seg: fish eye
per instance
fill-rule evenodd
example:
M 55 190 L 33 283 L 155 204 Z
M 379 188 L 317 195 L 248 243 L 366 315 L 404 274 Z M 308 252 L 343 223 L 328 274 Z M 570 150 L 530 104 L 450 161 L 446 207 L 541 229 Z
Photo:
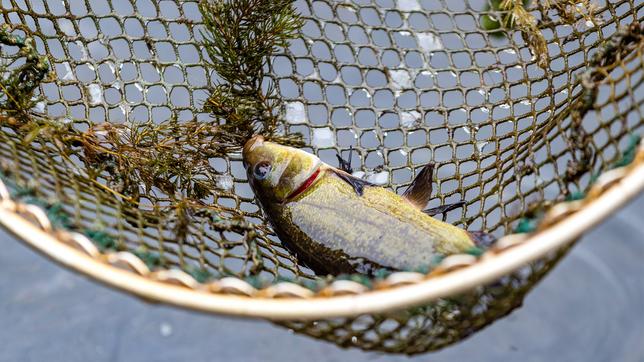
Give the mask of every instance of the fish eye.
M 270 163 L 266 161 L 259 162 L 261 163 L 256 164 L 253 170 L 253 174 L 255 178 L 255 179 L 262 180 L 266 178 L 270 172 L 271 168 L 271 164 Z

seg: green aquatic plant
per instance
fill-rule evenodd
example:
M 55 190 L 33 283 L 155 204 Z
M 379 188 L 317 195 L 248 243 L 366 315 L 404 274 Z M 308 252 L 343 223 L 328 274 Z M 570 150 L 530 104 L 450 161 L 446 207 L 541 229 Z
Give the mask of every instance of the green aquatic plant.
M 46 78 L 49 73 L 50 68 L 46 57 L 42 56 L 37 52 L 33 38 L 29 37 L 23 37 L 12 33 L 12 28 L 7 24 L 0 25 L 0 44 L 17 47 L 19 50 L 15 58 L 24 57 L 24 63 L 15 67 L 9 62 L 10 58 L 4 58 L 2 63 L 0 63 L 0 74 L 4 75 L 0 83 L 0 111 L 10 117 L 15 117 L 26 118 L 29 111 L 40 100 L 33 97 L 34 90 Z
M 625 150 L 621 154 L 620 158 L 612 165 L 612 168 L 624 167 L 630 164 L 634 161 L 636 154 L 638 146 L 642 143 L 642 136 L 638 134 L 637 135 L 633 134 L 634 135 L 630 135 L 628 144 Z
M 207 208 L 202 201 L 212 195 L 234 196 L 224 187 L 231 176 L 216 171 L 210 164 L 211 160 L 239 149 L 251 134 L 261 133 L 284 144 L 302 145 L 301 135 L 281 135 L 279 110 L 281 106 L 270 85 L 264 92 L 266 64 L 277 49 L 285 46 L 302 24 L 290 1 L 243 0 L 235 1 L 210 0 L 199 3 L 204 19 L 204 47 L 210 56 L 208 64 L 224 81 L 213 87 L 204 109 L 212 114 L 213 118 L 205 120 L 178 121 L 175 117 L 161 122 L 92 124 L 83 120 L 56 120 L 30 112 L 35 104 L 34 91 L 44 78 L 49 68 L 45 57 L 38 55 L 34 47 L 32 38 L 13 35 L 5 25 L 0 31 L 0 43 L 20 47 L 20 55 L 26 59 L 25 64 L 17 69 L 1 68 L 1 72 L 7 75 L 0 85 L 0 110 L 5 112 L 0 119 L 0 125 L 11 127 L 22 134 L 25 144 L 40 139 L 53 142 L 65 159 L 72 163 L 70 156 L 75 155 L 83 162 L 89 177 L 105 190 L 126 201 L 136 204 L 144 197 L 159 202 L 183 203 L 186 207 Z
M 235 136 L 240 144 L 255 134 L 260 133 L 267 138 L 283 144 L 302 146 L 300 135 L 281 135 L 279 128 L 281 122 L 279 111 L 281 104 L 275 93 L 273 83 L 267 80 L 266 70 L 271 57 L 277 50 L 288 46 L 288 41 L 295 37 L 296 33 L 304 23 L 295 10 L 291 0 L 202 0 L 199 4 L 205 26 L 203 46 L 210 58 L 208 64 L 222 80 L 215 86 L 204 107 L 208 111 L 215 117 L 223 120 L 222 128 Z
M 508 5 L 513 5 L 513 3 L 508 3 L 501 0 L 490 0 L 484 10 L 485 14 L 481 16 L 481 25 L 485 30 L 492 31 L 495 36 L 503 36 L 504 33 L 497 31 L 503 28 L 510 29 L 514 28 L 514 18 L 517 16 L 509 12 L 502 14 L 500 12 L 508 10 Z M 520 5 L 525 8 L 529 6 L 531 0 L 523 0 Z M 494 15 L 491 13 L 500 13 L 498 15 Z M 502 8 L 502 3 L 505 5 Z
M 501 28 L 508 29 L 514 29 L 520 31 L 524 39 L 530 48 L 535 58 L 538 65 L 542 68 L 547 68 L 549 63 L 548 54 L 547 43 L 539 28 L 537 19 L 526 8 L 529 0 L 501 0 L 497 2 L 495 0 L 491 3 L 492 9 L 501 11 L 505 14 L 501 16 L 501 20 L 490 21 L 487 14 L 488 20 L 483 19 L 483 27 L 493 31 Z
M 0 126 L 10 127 L 21 136 L 24 143 L 43 142 L 54 144 L 64 161 L 77 168 L 76 157 L 83 165 L 83 171 L 96 186 L 137 209 L 147 224 L 154 225 L 160 212 L 174 228 L 177 240 L 183 240 L 188 233 L 186 227 L 196 217 L 211 219 L 213 230 L 236 231 L 251 235 L 247 239 L 254 262 L 262 259 L 252 236 L 254 228 L 240 218 L 221 218 L 222 206 L 211 202 L 212 198 L 224 197 L 235 198 L 232 175 L 216 171 L 210 161 L 217 158 L 227 158 L 230 153 L 240 149 L 247 137 L 257 132 L 282 143 L 302 146 L 301 135 L 283 135 L 280 130 L 280 110 L 282 106 L 269 83 L 265 89 L 265 67 L 276 50 L 285 46 L 302 24 L 290 1 L 201 1 L 200 9 L 204 18 L 204 47 L 211 57 L 207 65 L 221 77 L 222 82 L 212 88 L 204 109 L 213 115 L 211 119 L 180 121 L 174 116 L 165 121 L 156 121 L 94 124 L 85 120 L 67 119 L 52 119 L 31 111 L 38 99 L 34 95 L 35 90 L 44 79 L 49 68 L 45 57 L 37 54 L 32 37 L 14 36 L 6 25 L 0 31 L 0 43 L 21 48 L 17 56 L 25 59 L 24 65 L 12 68 L 7 66 L 0 69 L 5 76 L 0 81 Z M 142 205 L 151 201 L 156 211 Z
M 586 22 L 590 22 L 594 25 L 592 26 L 601 24 L 601 20 L 596 17 L 598 10 L 598 6 L 591 1 L 593 0 L 547 0 L 540 2 L 545 10 L 554 9 L 564 22 L 570 25 L 574 24 L 578 21 L 578 17 Z
M 0 69 L 0 127 L 10 128 L 26 146 L 34 143 L 50 145 L 62 162 L 79 171 L 75 178 L 82 177 L 108 196 L 122 203 L 122 216 L 134 216 L 138 221 L 126 220 L 136 226 L 157 227 L 162 223 L 173 232 L 176 243 L 186 243 L 191 233 L 188 226 L 203 222 L 214 232 L 233 232 L 242 235 L 251 274 L 258 274 L 264 267 L 261 246 L 265 247 L 265 241 L 258 242 L 258 228 L 246 220 L 242 211 L 216 202 L 221 198 L 236 199 L 233 176 L 228 172 L 217 171 L 210 162 L 214 159 L 228 160 L 230 153 L 239 150 L 249 136 L 258 132 L 281 143 L 303 146 L 300 134 L 284 135 L 280 127 L 282 104 L 265 76 L 265 69 L 275 51 L 286 46 L 302 24 L 290 1 L 202 1 L 200 5 L 205 21 L 203 30 L 204 46 L 211 58 L 207 64 L 223 81 L 211 88 L 211 94 L 203 108 L 213 116 L 205 119 L 179 120 L 174 115 L 165 121 L 151 120 L 145 122 L 105 123 L 96 124 L 82 119 L 56 119 L 34 111 L 34 107 L 41 99 L 35 96 L 38 87 L 46 78 L 49 68 L 47 57 L 38 54 L 27 28 L 22 36 L 15 35 L 14 30 L 4 25 L 0 30 L 0 44 L 19 47 L 18 53 L 9 56 L 3 52 L 3 59 L 7 61 Z M 92 239 L 101 250 L 127 250 L 136 254 L 151 268 L 166 265 L 165 259 L 144 248 L 131 249 L 99 228 L 91 229 L 78 229 Z M 69 215 L 53 212 L 56 208 L 42 204 L 58 226 L 67 226 Z M 197 280 L 205 278 L 202 265 L 193 270 Z M 234 247 L 222 242 L 222 248 Z M 222 29 L 220 21 L 227 23 Z
M 525 216 L 519 220 L 514 229 L 514 233 L 529 233 L 536 230 L 541 220 L 545 214 L 545 209 L 547 209 L 547 205 L 536 205 L 528 211 Z M 608 170 L 627 166 L 633 162 L 638 148 L 641 142 L 642 138 L 639 134 L 631 134 L 628 138 L 628 143 L 626 147 L 616 159 L 608 166 Z M 599 178 L 600 172 L 596 172 L 591 175 L 586 191 L 582 190 L 573 191 L 566 194 L 563 200 L 568 202 L 582 200 L 586 197 L 587 191 Z
M 589 0 L 548 0 L 535 3 L 549 19 L 537 19 L 528 8 L 531 0 L 489 0 L 484 12 L 480 19 L 481 27 L 485 30 L 490 31 L 494 36 L 501 37 L 511 30 L 519 31 L 530 49 L 540 67 L 546 69 L 549 65 L 547 42 L 541 30 L 542 23 L 552 20 L 548 11 L 553 10 L 559 17 L 559 21 L 564 24 L 574 26 L 580 18 L 593 26 L 601 24 L 601 20 L 596 17 L 597 6 Z
M 609 74 L 622 64 L 623 57 L 639 56 L 632 51 L 643 46 L 644 42 L 644 30 L 639 23 L 635 22 L 629 26 L 622 28 L 609 40 L 604 41 L 590 60 L 587 69 L 580 76 L 581 93 L 569 108 L 571 123 L 570 129 L 566 134 L 566 141 L 571 152 L 572 159 L 568 161 L 564 178 L 568 182 L 579 180 L 582 175 L 591 172 L 596 163 L 597 151 L 594 147 L 592 135 L 588 133 L 582 125 L 583 118 L 591 111 L 595 109 L 599 86 Z M 622 161 L 616 161 L 616 167 L 621 167 L 631 162 L 625 154 Z M 627 150 L 634 148 L 633 142 L 638 142 L 638 135 L 631 135 L 631 142 L 627 146 Z M 589 186 L 597 179 L 598 173 L 592 174 Z M 568 198 L 573 199 L 578 196 L 567 195 Z M 631 151 L 633 155 L 635 151 Z

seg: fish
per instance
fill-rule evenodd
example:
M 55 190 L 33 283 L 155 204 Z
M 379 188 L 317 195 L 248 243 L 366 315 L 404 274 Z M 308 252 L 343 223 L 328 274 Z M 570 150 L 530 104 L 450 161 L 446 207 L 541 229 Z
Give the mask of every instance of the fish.
M 319 275 L 332 275 L 357 273 L 372 276 L 380 270 L 417 270 L 429 267 L 434 260 L 451 254 L 462 253 L 483 244 L 490 244 L 494 237 L 482 232 L 470 232 L 430 216 L 447 211 L 463 205 L 460 203 L 423 211 L 431 196 L 433 164 L 429 164 L 420 171 L 408 189 L 401 195 L 383 187 L 374 185 L 347 172 L 350 168 L 349 163 L 339 157 L 341 169 L 325 163 L 316 156 L 303 150 L 268 141 L 259 134 L 246 141 L 242 151 L 242 157 L 249 183 L 264 214 L 283 245 L 297 257 L 298 261 Z

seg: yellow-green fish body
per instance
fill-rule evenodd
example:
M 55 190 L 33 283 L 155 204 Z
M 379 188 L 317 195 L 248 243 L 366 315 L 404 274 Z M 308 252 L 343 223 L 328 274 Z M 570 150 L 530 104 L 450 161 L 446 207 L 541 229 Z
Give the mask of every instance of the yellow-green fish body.
M 436 256 L 463 252 L 475 247 L 471 234 L 450 224 L 437 220 L 426 214 L 416 205 L 408 199 L 382 187 L 365 185 L 345 172 L 323 163 L 316 157 L 303 151 L 265 141 L 259 137 L 255 137 L 244 147 L 244 160 L 251 185 L 265 213 L 283 244 L 297 256 L 299 260 L 319 274 L 359 273 L 370 274 L 380 268 L 400 270 L 410 270 L 427 267 Z

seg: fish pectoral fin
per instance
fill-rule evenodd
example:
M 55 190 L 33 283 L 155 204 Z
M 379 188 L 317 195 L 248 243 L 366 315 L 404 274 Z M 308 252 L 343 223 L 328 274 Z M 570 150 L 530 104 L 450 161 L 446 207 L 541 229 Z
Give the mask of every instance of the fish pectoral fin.
M 432 191 L 432 180 L 434 167 L 434 163 L 427 163 L 417 175 L 411 184 L 403 194 L 402 196 L 414 205 L 420 209 L 424 208 L 430 200 Z
M 336 154 L 339 164 L 339 168 L 343 171 L 347 172 L 348 174 L 352 174 L 353 170 L 351 166 L 351 161 L 353 152 L 353 148 L 354 147 L 350 146 L 349 151 L 349 158 L 350 159 L 346 160 L 342 157 L 341 153 Z
M 483 231 L 468 231 L 469 235 L 476 246 L 486 249 L 493 245 L 497 239 L 493 235 Z
M 434 208 L 423 210 L 423 212 L 431 216 L 434 216 L 438 214 L 443 214 L 463 206 L 465 203 L 464 201 L 460 201 L 458 202 L 444 205 Z
M 374 186 L 374 184 L 360 178 L 353 176 L 342 170 L 332 170 L 336 175 L 353 187 L 358 196 L 363 196 L 364 186 Z

